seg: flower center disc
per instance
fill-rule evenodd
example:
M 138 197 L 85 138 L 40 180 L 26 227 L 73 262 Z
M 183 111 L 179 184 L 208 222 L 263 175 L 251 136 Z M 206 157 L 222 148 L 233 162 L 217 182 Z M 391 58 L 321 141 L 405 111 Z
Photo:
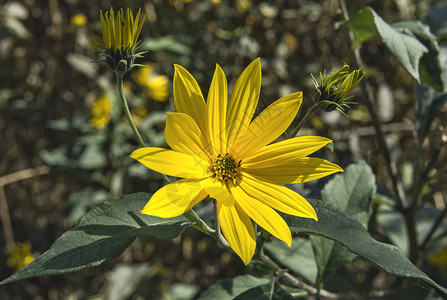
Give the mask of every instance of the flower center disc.
M 237 161 L 233 159 L 228 153 L 224 155 L 220 154 L 212 161 L 209 167 L 209 171 L 212 173 L 211 177 L 219 180 L 225 182 L 231 180 L 236 185 L 236 177 L 238 174 L 240 169 L 241 161 Z

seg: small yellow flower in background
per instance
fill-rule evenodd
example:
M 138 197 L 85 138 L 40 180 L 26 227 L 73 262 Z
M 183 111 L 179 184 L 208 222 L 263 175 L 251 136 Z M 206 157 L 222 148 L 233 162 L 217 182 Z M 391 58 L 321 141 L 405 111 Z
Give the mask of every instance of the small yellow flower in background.
M 237 10 L 242 13 L 247 11 L 252 7 L 252 3 L 251 0 L 236 0 L 235 5 Z
M 17 272 L 18 271 L 34 260 L 34 257 L 31 252 L 31 242 L 27 241 L 23 243 L 17 242 L 16 242 L 13 248 L 9 253 L 9 255 L 7 261 L 7 265 L 12 268 L 15 268 Z
M 167 101 L 169 94 L 169 80 L 167 76 L 161 75 L 156 75 L 153 71 L 152 65 L 148 64 L 144 68 L 140 68 L 137 72 L 132 75 L 136 83 L 146 88 L 146 91 L 149 97 L 150 97 L 154 100 L 162 102 Z
M 142 118 L 146 117 L 147 116 L 149 111 L 148 110 L 146 107 L 141 106 L 137 108 L 137 115 L 141 117 Z
M 439 266 L 446 266 L 447 264 L 447 247 L 444 247 L 439 251 L 430 255 L 428 258 L 428 261 L 433 264 Z
M 91 118 L 89 122 L 90 125 L 96 127 L 97 129 L 101 129 L 105 127 L 109 122 L 111 118 L 111 111 L 112 107 L 111 102 L 108 96 L 104 94 L 95 100 L 92 105 L 91 112 L 92 117 Z
M 125 92 L 127 92 L 131 91 L 131 83 L 129 81 L 125 81 L 124 83 L 123 81 L 123 88 Z
M 213 2 L 215 4 L 220 4 L 221 2 L 221 0 L 211 0 L 211 2 Z
M 284 34 L 283 38 L 289 49 L 289 51 L 293 52 L 297 50 L 298 48 L 298 41 L 295 36 L 289 33 L 285 33 L 287 34 Z
M 146 64 L 145 67 L 141 68 L 138 69 L 138 71 L 133 73 L 132 76 L 132 77 L 135 81 L 135 82 L 141 86 L 143 86 L 145 85 L 148 78 L 153 72 L 153 68 L 151 64 Z
M 141 106 L 137 108 L 136 113 L 132 113 L 132 117 L 136 125 L 137 125 L 141 124 L 142 120 L 147 116 L 149 111 L 148 110 L 146 107 Z
M 148 95 L 154 100 L 162 102 L 167 101 L 169 94 L 169 90 L 168 86 L 169 82 L 167 76 L 161 75 L 157 75 L 149 78 L 146 84 Z
M 134 17 L 131 9 L 127 9 L 126 14 L 124 13 L 123 9 L 118 10 L 116 17 L 112 7 L 109 11 L 104 14 L 100 9 L 100 15 L 102 34 L 104 43 L 105 44 L 98 49 L 102 55 L 106 57 L 105 61 L 110 68 L 116 72 L 121 72 L 125 73 L 137 65 L 133 63 L 137 57 L 142 57 L 143 52 L 136 53 L 137 49 L 141 46 L 141 41 L 137 41 L 148 12 L 146 12 L 140 21 L 141 8 L 139 9 L 137 15 Z
M 206 104 L 195 78 L 181 66 L 175 65 L 174 86 L 174 99 L 177 112 L 167 114 L 165 138 L 172 150 L 153 147 L 146 147 L 135 150 L 130 156 L 147 167 L 170 176 L 183 178 L 160 189 L 155 193 L 143 209 L 141 213 L 166 218 L 174 217 L 183 214 L 208 196 L 216 199 L 218 216 L 223 234 L 231 247 L 241 258 L 245 264 L 249 263 L 255 251 L 256 245 L 256 238 L 252 220 L 276 237 L 291 245 L 291 233 L 289 227 L 275 210 L 296 216 L 317 220 L 317 216 L 312 206 L 300 195 L 280 184 L 301 183 L 317 179 L 343 170 L 338 166 L 323 159 L 308 156 L 332 141 L 326 138 L 315 136 L 298 137 L 272 144 L 290 125 L 294 119 L 302 102 L 302 93 L 298 92 L 281 98 L 268 107 L 251 122 L 259 99 L 261 84 L 261 72 L 260 59 L 255 59 L 238 78 L 228 102 L 228 91 L 226 78 L 222 69 L 217 65 L 211 84 Z
M 71 18 L 71 24 L 77 26 L 85 26 L 87 23 L 87 19 L 86 15 L 82 13 L 79 13 L 75 15 Z

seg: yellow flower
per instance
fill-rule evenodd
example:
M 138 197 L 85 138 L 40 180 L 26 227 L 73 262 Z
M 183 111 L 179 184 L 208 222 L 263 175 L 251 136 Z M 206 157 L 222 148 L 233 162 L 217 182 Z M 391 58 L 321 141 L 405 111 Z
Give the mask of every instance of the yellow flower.
M 167 218 L 178 216 L 184 213 L 201 201 L 208 195 L 216 200 L 218 216 L 223 234 L 231 247 L 241 258 L 245 264 L 249 263 L 255 251 L 256 245 L 256 238 L 251 219 L 276 237 L 291 245 L 291 233 L 289 227 L 275 210 L 296 216 L 317 220 L 317 216 L 311 205 L 300 195 L 280 184 L 299 183 L 317 179 L 343 170 L 338 166 L 320 158 L 307 157 L 332 141 L 328 139 L 315 136 L 299 137 L 271 144 L 287 129 L 295 117 L 302 102 L 302 93 L 298 92 L 284 97 L 277 100 L 251 121 L 259 99 L 261 83 L 260 59 L 256 59 L 245 70 L 236 82 L 229 100 L 226 77 L 222 69 L 217 65 L 211 84 L 206 104 L 195 78 L 181 66 L 175 65 L 174 86 L 174 99 L 177 112 L 167 114 L 165 138 L 172 150 L 152 147 L 139 148 L 130 155 L 147 167 L 170 176 L 183 178 L 160 189 L 155 193 L 143 209 L 141 213 Z
M 140 68 L 139 68 L 137 72 L 132 73 L 132 77 L 135 81 L 135 82 L 141 86 L 144 86 L 146 83 L 148 77 L 153 73 L 153 69 L 151 64 L 148 64 L 144 66 L 146 67 Z
M 31 252 L 31 243 L 27 241 L 28 242 L 21 243 L 19 242 L 15 243 L 14 248 L 10 251 L 9 256 L 7 260 L 7 265 L 12 268 L 15 268 L 16 270 L 17 271 L 21 269 L 25 266 L 30 263 L 34 260 L 34 257 Z
M 438 266 L 443 266 L 447 265 L 447 247 L 444 247 L 439 251 L 428 256 L 428 261 Z
M 106 95 L 102 95 L 102 96 L 95 100 L 92 105 L 91 111 L 92 117 L 89 122 L 89 124 L 97 128 L 97 129 L 101 129 L 105 127 L 109 122 L 111 118 L 111 109 L 112 109 L 110 100 L 108 96 Z
M 147 89 L 147 94 L 153 99 L 157 101 L 163 102 L 167 100 L 169 95 L 169 80 L 167 76 L 161 75 L 154 75 L 152 65 L 148 64 L 144 68 L 140 68 L 138 72 L 137 71 L 133 77 L 136 82 Z
M 87 22 L 87 18 L 85 14 L 79 13 L 75 15 L 71 18 L 71 24 L 77 26 L 85 26 Z
M 133 113 L 131 114 L 135 124 L 138 125 L 143 121 L 144 117 L 146 117 L 148 113 L 148 112 L 147 108 L 141 106 L 137 108 L 136 113 Z
M 133 68 L 135 58 L 140 57 L 145 52 L 136 53 L 136 50 L 141 46 L 138 38 L 147 15 L 147 11 L 140 21 L 140 17 L 141 9 L 139 9 L 137 14 L 134 19 L 133 13 L 131 9 L 128 9 L 125 15 L 123 9 L 118 10 L 115 20 L 115 13 L 111 7 L 110 11 L 103 14 L 102 10 L 100 10 L 100 16 L 102 33 L 104 44 L 99 50 L 102 55 L 106 57 L 105 61 L 112 70 L 122 72 L 126 72 Z
M 251 0 L 236 0 L 235 5 L 237 10 L 242 13 L 248 11 L 251 7 L 252 5 Z
M 163 102 L 167 100 L 169 95 L 168 83 L 169 83 L 167 76 L 160 75 L 156 75 L 151 77 L 147 80 L 146 85 L 148 91 L 148 95 L 154 100 Z

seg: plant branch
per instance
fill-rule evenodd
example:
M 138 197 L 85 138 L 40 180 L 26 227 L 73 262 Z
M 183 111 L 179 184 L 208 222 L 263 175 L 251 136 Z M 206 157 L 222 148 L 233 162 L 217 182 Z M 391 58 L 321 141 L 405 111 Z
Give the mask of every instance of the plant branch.
M 287 284 L 304 290 L 313 295 L 318 295 L 321 297 L 328 299 L 344 299 L 348 298 L 345 295 L 341 296 L 322 289 L 318 289 L 312 286 L 301 281 L 293 276 L 274 262 L 270 257 L 264 254 L 263 248 L 262 246 L 258 248 L 257 257 L 260 261 L 273 268 L 278 277 L 282 278 Z
M 295 129 L 294 129 L 290 135 L 291 138 L 295 137 L 307 121 L 317 112 L 320 107 L 321 106 L 317 103 L 316 102 L 301 120 Z
M 4 236 L 5 236 L 6 246 L 8 250 L 13 249 L 15 241 L 14 236 L 7 200 L 7 198 L 4 187 L 5 186 L 12 183 L 30 178 L 37 176 L 42 175 L 49 173 L 50 168 L 46 166 L 39 166 L 41 167 L 32 168 L 20 171 L 5 175 L 0 178 L 0 218 L 1 218 Z
M 446 206 L 440 215 L 439 215 L 433 224 L 430 230 L 424 239 L 420 247 L 419 248 L 422 252 L 427 247 L 433 235 L 439 227 L 444 219 L 447 215 L 447 208 Z
M 12 183 L 23 180 L 31 178 L 36 176 L 48 174 L 50 172 L 50 168 L 47 166 L 39 166 L 41 167 L 32 168 L 19 171 L 5 175 L 0 177 L 0 186 L 5 186 Z
M 12 225 L 9 212 L 5 190 L 3 185 L 0 185 L 0 215 L 2 223 L 4 236 L 5 237 L 6 247 L 8 251 L 12 249 L 14 247 L 14 243 L 15 243 Z

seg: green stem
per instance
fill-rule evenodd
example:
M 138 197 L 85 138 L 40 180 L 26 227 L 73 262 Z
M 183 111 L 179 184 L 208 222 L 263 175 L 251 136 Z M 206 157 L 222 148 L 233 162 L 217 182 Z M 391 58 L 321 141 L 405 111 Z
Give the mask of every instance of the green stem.
M 217 203 L 215 199 L 213 202 L 214 208 L 215 228 L 215 237 L 220 244 L 227 250 L 231 252 L 233 252 L 231 248 L 226 240 L 223 236 L 222 234 L 218 216 Z
M 294 129 L 290 135 L 291 138 L 295 137 L 307 121 L 317 112 L 320 107 L 320 105 L 319 103 L 315 103 L 299 123 L 297 127 Z
M 124 92 L 123 83 L 123 78 L 124 74 L 121 72 L 116 72 L 116 77 L 118 89 L 122 105 L 127 118 L 130 125 L 137 139 L 139 144 L 141 147 L 145 147 L 144 143 L 140 134 L 133 120 L 126 100 Z
M 191 209 L 183 214 L 188 219 L 194 223 L 198 223 L 201 224 L 197 227 L 198 226 L 194 226 L 201 231 L 209 235 L 213 235 L 215 234 L 215 230 L 209 227 L 207 223 L 201 219 L 193 209 Z

